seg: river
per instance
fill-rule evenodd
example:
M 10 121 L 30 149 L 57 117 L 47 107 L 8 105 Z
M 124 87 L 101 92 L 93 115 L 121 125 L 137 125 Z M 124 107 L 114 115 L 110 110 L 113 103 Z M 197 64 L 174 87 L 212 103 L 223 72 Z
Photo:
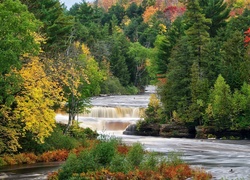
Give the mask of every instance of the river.
M 137 122 L 140 118 L 140 113 L 143 108 L 147 107 L 149 100 L 150 94 L 155 92 L 153 87 L 148 87 L 146 93 L 142 95 L 122 96 L 109 96 L 95 97 L 91 100 L 93 107 L 89 114 L 82 114 L 78 116 L 78 120 L 82 127 L 89 127 L 96 130 L 100 133 L 121 138 L 125 143 L 130 144 L 137 142 L 142 143 L 145 149 L 150 151 L 161 152 L 166 156 L 170 152 L 180 152 L 184 161 L 188 162 L 192 167 L 203 168 L 213 175 L 213 179 L 234 180 L 239 180 L 241 179 L 250 180 L 250 141 L 246 140 L 208 140 L 176 138 L 167 138 L 139 136 L 123 135 L 123 131 L 127 125 Z M 38 168 L 20 167 L 20 166 L 12 171 L 10 167 L 9 171 L 0 170 L 0 179 L 4 179 L 4 175 L 12 176 L 12 179 L 26 180 L 31 179 L 46 179 L 46 173 L 57 169 L 59 165 L 53 165 L 50 168 L 44 164 L 39 169 L 39 165 L 32 165 Z M 56 119 L 59 122 L 67 122 L 67 115 L 63 114 L 57 114 Z

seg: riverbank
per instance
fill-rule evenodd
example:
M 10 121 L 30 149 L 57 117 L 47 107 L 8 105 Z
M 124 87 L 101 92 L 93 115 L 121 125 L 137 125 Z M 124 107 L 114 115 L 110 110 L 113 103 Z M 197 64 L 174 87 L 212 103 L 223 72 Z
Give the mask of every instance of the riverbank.
M 215 127 L 208 126 L 204 126 L 190 127 L 183 124 L 173 123 L 169 124 L 149 123 L 142 123 L 144 122 L 137 124 L 132 124 L 127 127 L 122 134 L 129 135 L 151 136 L 152 136 L 168 138 L 186 138 L 207 139 L 216 139 L 231 140 L 235 140 L 250 139 L 250 130 L 245 129 L 245 130 L 223 130 L 218 130 L 217 131 Z

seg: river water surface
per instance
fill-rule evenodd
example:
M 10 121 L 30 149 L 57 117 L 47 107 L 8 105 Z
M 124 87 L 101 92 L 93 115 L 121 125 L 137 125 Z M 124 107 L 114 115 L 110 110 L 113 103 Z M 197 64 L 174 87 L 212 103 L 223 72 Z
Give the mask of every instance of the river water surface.
M 129 124 L 135 123 L 140 119 L 140 115 L 144 108 L 146 108 L 149 101 L 150 94 L 155 92 L 153 87 L 148 87 L 146 93 L 142 95 L 124 96 L 116 96 L 94 97 L 91 101 L 93 106 L 88 114 L 82 114 L 78 116 L 78 120 L 82 127 L 90 127 L 90 128 L 104 134 L 121 138 L 125 143 L 130 144 L 137 142 L 141 142 L 146 149 L 151 151 L 160 152 L 167 156 L 169 152 L 180 152 L 182 155 L 182 159 L 193 166 L 199 168 L 203 168 L 213 175 L 213 179 L 234 180 L 239 180 L 241 179 L 250 180 L 250 141 L 246 140 L 205 140 L 193 139 L 169 138 L 151 137 L 139 136 L 123 135 L 122 133 Z M 12 177 L 20 177 L 12 179 L 46 179 L 46 172 L 56 170 L 59 165 L 56 165 L 48 169 L 44 168 L 31 169 L 26 168 L 26 172 L 22 172 L 20 166 L 18 171 L 11 171 L 11 168 L 7 170 L 0 170 L 0 179 L 6 175 L 10 175 L 12 172 Z M 59 122 L 67 122 L 67 115 L 63 114 L 57 114 L 56 119 Z M 36 174 L 38 176 L 29 176 Z

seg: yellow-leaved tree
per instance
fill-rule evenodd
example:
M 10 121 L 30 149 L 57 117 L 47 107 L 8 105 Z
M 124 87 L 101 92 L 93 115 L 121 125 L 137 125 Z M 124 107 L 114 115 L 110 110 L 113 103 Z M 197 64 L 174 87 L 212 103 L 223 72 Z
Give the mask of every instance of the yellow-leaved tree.
M 15 98 L 17 103 L 17 106 L 14 112 L 14 116 L 22 122 L 24 136 L 26 132 L 31 132 L 35 140 L 42 143 L 46 137 L 48 137 L 53 130 L 53 128 L 55 125 L 55 113 L 53 107 L 57 101 L 62 101 L 62 90 L 57 82 L 53 81 L 49 76 L 47 76 L 44 70 L 44 64 L 40 61 L 39 57 L 24 57 L 25 61 L 29 63 L 24 65 L 21 69 L 17 71 L 21 76 L 23 80 L 22 89 Z
M 66 72 L 67 76 L 65 79 L 64 77 L 65 96 L 67 100 L 67 104 L 66 109 L 69 114 L 68 125 L 65 131 L 66 132 L 72 124 L 73 120 L 76 120 L 76 116 L 80 113 L 84 111 L 89 105 L 89 97 L 97 95 L 100 93 L 100 85 L 101 81 L 105 78 L 105 71 L 100 69 L 97 62 L 95 60 L 91 55 L 89 50 L 87 46 L 78 42 L 74 42 L 70 47 L 68 55 L 66 58 L 67 62 L 70 62 L 68 69 Z

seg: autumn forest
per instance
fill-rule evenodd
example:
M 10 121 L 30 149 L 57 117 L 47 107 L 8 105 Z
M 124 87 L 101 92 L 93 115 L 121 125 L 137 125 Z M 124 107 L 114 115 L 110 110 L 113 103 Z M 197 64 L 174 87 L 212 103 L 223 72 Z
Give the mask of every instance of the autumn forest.
M 0 154 L 19 151 L 22 147 L 25 138 L 31 138 L 34 142 L 43 143 L 55 129 L 55 113 L 60 109 L 69 113 L 69 125 L 64 129 L 66 133 L 78 113 L 83 112 L 89 105 L 89 98 L 101 94 L 135 94 L 143 92 L 146 85 L 152 84 L 158 87 L 158 97 L 162 104 L 156 111 L 152 122 L 164 123 L 174 121 L 193 126 L 215 126 L 220 130 L 229 129 L 240 130 L 249 128 L 250 124 L 250 51 L 249 47 L 250 37 L 250 1 L 245 0 L 130 0 L 113 1 L 109 0 L 97 0 L 91 3 L 83 1 L 67 9 L 59 0 L 0 0 L 0 150 Z

